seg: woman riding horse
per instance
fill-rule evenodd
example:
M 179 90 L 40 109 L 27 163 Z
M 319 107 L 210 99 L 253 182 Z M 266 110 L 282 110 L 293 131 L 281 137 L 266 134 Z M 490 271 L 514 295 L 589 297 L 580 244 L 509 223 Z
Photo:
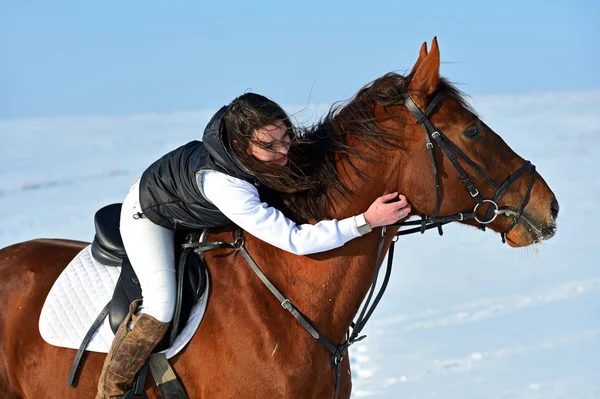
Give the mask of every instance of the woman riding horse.
M 166 332 L 174 315 L 176 300 L 176 276 L 174 246 L 174 235 L 177 230 L 201 230 L 235 224 L 254 236 L 281 249 L 297 255 L 305 255 L 331 250 L 380 226 L 391 224 L 408 215 L 411 209 L 404 196 L 393 193 L 379 197 L 364 213 L 341 220 L 323 220 L 315 224 L 296 224 L 277 209 L 260 198 L 261 187 L 280 191 L 305 190 L 315 183 L 303 177 L 294 162 L 294 150 L 299 140 L 285 111 L 273 101 L 259 94 L 246 93 L 218 111 L 206 127 L 202 141 L 192 141 L 168 153 L 155 162 L 135 181 L 123 203 L 120 224 L 120 232 L 127 255 L 140 283 L 143 298 L 132 303 L 129 314 L 118 329 L 107 357 L 99 381 L 97 399 L 121 398 L 132 386 L 135 376 Z
M 526 161 L 476 115 L 458 91 L 439 75 L 440 55 L 436 38 L 428 52 L 424 43 L 414 67 L 406 77 L 391 72 L 363 87 L 349 103 L 332 109 L 307 137 L 298 137 L 298 150 L 289 150 L 286 171 L 295 172 L 294 181 L 309 185 L 300 191 L 281 194 L 280 210 L 295 222 L 299 234 L 320 219 L 332 229 L 317 228 L 320 237 L 329 233 L 332 241 L 314 244 L 327 251 L 299 256 L 264 240 L 278 237 L 244 235 L 245 248 L 272 282 L 333 345 L 341 345 L 372 285 L 377 268 L 378 253 L 386 253 L 399 228 L 374 227 L 371 234 L 359 235 L 353 217 L 365 213 L 379 196 L 400 191 L 411 203 L 411 215 L 451 217 L 460 222 L 506 234 L 506 242 L 513 247 L 526 246 L 551 237 L 555 233 L 558 204 L 553 192 L 536 169 L 529 167 L 522 173 Z M 205 254 L 211 285 L 209 302 L 200 326 L 187 346 L 170 361 L 190 398 L 333 398 L 336 388 L 336 374 L 332 371 L 331 354 L 286 311 L 236 251 L 218 249 Z M 6 399 L 50 397 L 65 399 L 95 396 L 106 355 L 90 351 L 75 387 L 68 388 L 66 383 L 75 351 L 46 344 L 38 330 L 38 317 L 49 290 L 66 265 L 89 243 L 73 241 L 40 239 L 19 243 L 0 250 L 0 364 L 0 391 Z M 282 115 L 264 124 L 252 123 L 251 128 L 272 126 L 265 131 L 259 128 L 251 143 L 224 141 L 243 157 L 263 153 L 271 135 L 278 162 L 284 160 L 288 118 Z M 349 356 L 344 356 L 339 363 L 339 399 L 350 398 L 352 382 Z M 366 212 L 366 219 L 376 225 L 396 220 L 405 205 L 404 201 L 386 207 L 381 200 L 375 207 L 387 215 L 376 221 Z M 219 180 L 216 168 L 203 173 L 206 197 L 223 198 L 230 194 L 211 192 L 209 180 Z M 230 228 L 214 228 L 208 240 L 232 242 L 236 233 Z M 151 212 L 140 208 L 141 219 L 128 219 L 127 224 L 150 225 Z M 250 183 L 232 183 L 236 177 L 225 173 L 228 187 L 248 187 L 247 198 L 251 198 Z M 353 233 L 341 238 L 334 229 L 348 223 Z M 158 398 L 158 391 L 148 383 L 146 392 L 150 398 Z M 256 231 L 280 225 L 285 233 L 289 227 L 278 220 Z M 183 221 L 173 207 L 169 224 Z M 182 179 L 195 184 L 185 188 L 190 192 L 201 189 L 197 181 Z M 218 204 L 236 220 L 236 213 L 224 203 Z M 264 174 L 260 180 L 277 179 L 281 176 Z M 232 158 L 219 167 L 229 167 L 235 163 Z M 142 312 L 132 330 L 139 328 Z M 294 191 L 297 187 L 287 186 L 285 191 Z M 289 249 L 299 241 L 287 242 Z

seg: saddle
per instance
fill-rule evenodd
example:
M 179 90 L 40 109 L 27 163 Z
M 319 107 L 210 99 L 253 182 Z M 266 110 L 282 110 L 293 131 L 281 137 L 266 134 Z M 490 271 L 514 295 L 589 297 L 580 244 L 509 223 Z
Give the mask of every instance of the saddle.
M 130 303 L 142 298 L 140 284 L 125 251 L 119 230 L 119 223 L 122 203 L 116 203 L 105 206 L 96 212 L 94 219 L 96 233 L 91 246 L 92 256 L 99 262 L 107 266 L 121 267 L 121 272 L 112 298 L 108 306 L 108 316 L 111 329 L 115 333 L 127 315 Z M 170 347 L 188 319 L 192 307 L 201 297 L 206 286 L 206 277 L 204 260 L 202 254 L 193 254 L 192 250 L 188 248 L 182 249 L 182 244 L 194 241 L 204 241 L 208 232 L 203 230 L 202 234 L 192 233 L 183 235 L 179 232 L 175 237 L 175 252 L 177 268 L 177 297 L 174 317 L 165 336 L 153 352 L 161 351 Z
M 115 333 L 127 315 L 132 301 L 142 298 L 140 283 L 128 258 L 123 244 L 119 229 L 120 216 L 122 203 L 115 203 L 99 208 L 94 217 L 95 235 L 91 245 L 91 253 L 93 258 L 100 263 L 109 267 L 121 267 L 120 274 L 110 301 L 99 314 L 82 341 L 74 360 L 69 378 L 68 385 L 72 385 L 83 354 L 94 333 L 108 315 L 111 330 Z M 188 320 L 192 309 L 202 296 L 207 286 L 206 275 L 206 267 L 202 253 L 195 252 L 192 243 L 200 243 L 206 240 L 209 231 L 205 230 L 201 232 L 176 232 L 174 241 L 175 248 L 176 272 L 177 284 L 175 313 L 166 334 L 154 349 L 153 353 L 160 352 L 171 347 Z M 138 377 L 145 381 L 145 371 Z

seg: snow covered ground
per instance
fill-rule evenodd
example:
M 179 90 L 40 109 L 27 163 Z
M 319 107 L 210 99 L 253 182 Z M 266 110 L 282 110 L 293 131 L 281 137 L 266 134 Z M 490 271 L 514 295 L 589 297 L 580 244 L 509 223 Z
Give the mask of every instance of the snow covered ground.
M 397 247 L 394 272 L 385 296 L 366 329 L 367 339 L 350 348 L 354 379 L 353 398 L 551 399 L 600 398 L 600 234 L 597 229 L 600 186 L 600 175 L 597 171 L 600 154 L 600 92 L 533 93 L 508 96 L 476 96 L 472 100 L 482 119 L 504 138 L 519 154 L 533 162 L 555 193 L 561 206 L 556 237 L 536 248 L 514 249 L 502 245 L 499 235 L 462 226 L 448 226 L 442 238 L 435 232 L 401 237 Z M 123 199 L 132 181 L 158 156 L 188 140 L 201 137 L 202 129 L 214 110 L 192 112 L 111 116 L 90 116 L 11 120 L 0 120 L 0 247 L 39 236 L 92 240 L 94 212 L 100 207 Z M 311 120 L 327 108 L 324 104 L 299 114 L 299 120 Z

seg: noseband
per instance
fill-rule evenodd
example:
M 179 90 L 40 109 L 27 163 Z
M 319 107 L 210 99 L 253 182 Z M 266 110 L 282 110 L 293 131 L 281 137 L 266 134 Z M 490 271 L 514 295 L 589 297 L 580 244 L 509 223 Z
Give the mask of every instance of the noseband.
M 480 228 L 484 231 L 488 224 L 492 223 L 498 215 L 503 214 L 513 216 L 511 223 L 506 230 L 501 233 L 502 243 L 506 243 L 506 236 L 513 228 L 519 220 L 528 202 L 535 179 L 535 166 L 529 161 L 525 161 L 522 166 L 512 174 L 499 186 L 491 179 L 461 150 L 445 135 L 433 126 L 429 118 L 432 113 L 442 98 L 443 93 L 439 92 L 423 113 L 405 91 L 402 95 L 404 103 L 423 128 L 426 139 L 426 146 L 431 162 L 436 188 L 436 204 L 433 216 L 421 215 L 421 221 L 407 221 L 393 226 L 414 225 L 420 225 L 420 227 L 399 231 L 396 235 L 403 235 L 418 232 L 424 233 L 429 228 L 437 227 L 439 234 L 443 234 L 442 225 L 452 222 L 473 219 L 480 224 Z M 439 178 L 433 151 L 434 145 L 431 138 L 435 141 L 454 166 L 463 182 L 476 202 L 473 211 L 468 213 L 459 213 L 447 216 L 439 216 L 441 202 Z M 529 185 L 516 213 L 508 208 L 500 209 L 498 203 L 511 184 L 512 184 L 528 170 L 530 170 Z M 483 199 L 465 171 L 458 161 L 457 156 L 465 162 L 482 178 L 492 187 L 495 192 L 493 199 Z M 477 215 L 477 209 L 485 203 L 489 205 L 482 220 Z

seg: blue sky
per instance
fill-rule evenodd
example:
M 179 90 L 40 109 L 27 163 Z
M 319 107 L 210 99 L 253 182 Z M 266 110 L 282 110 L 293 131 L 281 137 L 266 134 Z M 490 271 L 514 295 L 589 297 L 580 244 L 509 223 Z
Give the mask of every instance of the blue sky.
M 442 59 L 442 72 L 469 94 L 492 94 L 600 89 L 599 2 L 592 0 L 552 1 L 453 1 L 319 2 L 309 1 L 219 2 L 211 5 L 204 2 L 103 1 L 99 2 L 3 0 L 0 5 L 0 119 L 40 116 L 91 114 L 121 114 L 216 108 L 247 90 L 260 92 L 283 104 L 327 103 L 346 99 L 371 80 L 389 71 L 405 72 L 414 64 L 421 43 L 438 36 Z

